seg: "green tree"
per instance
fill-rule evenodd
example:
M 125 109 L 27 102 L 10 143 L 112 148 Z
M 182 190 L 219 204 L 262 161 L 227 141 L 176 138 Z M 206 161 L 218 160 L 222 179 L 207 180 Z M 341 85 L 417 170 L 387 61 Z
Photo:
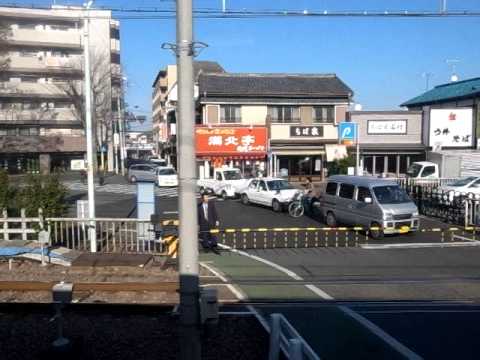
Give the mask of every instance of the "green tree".
M 355 167 L 355 163 L 356 161 L 354 157 L 355 156 L 350 155 L 342 159 L 327 163 L 328 173 L 329 176 L 334 175 L 344 175 L 348 174 L 348 168 L 351 167 Z
M 19 204 L 21 208 L 25 208 L 27 216 L 33 217 L 38 215 L 38 209 L 42 209 L 45 217 L 61 217 L 65 215 L 67 208 L 65 201 L 67 190 L 60 182 L 55 174 L 50 175 L 32 175 L 28 176 L 25 187 L 20 191 L 18 204 Z
M 9 209 L 14 205 L 12 200 L 13 200 L 14 189 L 10 186 L 8 174 L 4 169 L 0 170 L 0 212 L 4 209 Z

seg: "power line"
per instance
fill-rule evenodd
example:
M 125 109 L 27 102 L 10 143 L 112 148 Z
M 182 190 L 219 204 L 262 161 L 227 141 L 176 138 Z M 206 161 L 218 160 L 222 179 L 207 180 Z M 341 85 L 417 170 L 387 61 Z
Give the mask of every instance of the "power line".
M 239 10 L 231 9 L 226 10 L 210 8 L 198 8 L 194 10 L 194 17 L 198 19 L 234 19 L 267 18 L 332 18 L 345 17 L 368 18 L 435 18 L 458 17 L 480 17 L 480 10 L 443 11 L 444 9 L 437 11 L 387 11 L 339 11 L 317 10 L 249 10 L 243 9 Z M 91 10 L 105 10 L 115 13 L 115 18 L 132 20 L 153 19 L 174 19 L 176 15 L 176 11 L 172 9 L 153 7 L 126 8 L 122 7 L 98 7 Z M 28 6 L 16 4 L 1 5 L 7 7 L 43 10 L 51 10 L 51 7 L 34 5 Z M 66 7 L 59 10 L 81 11 L 81 8 L 76 7 Z M 107 18 L 109 17 L 91 14 L 90 18 Z

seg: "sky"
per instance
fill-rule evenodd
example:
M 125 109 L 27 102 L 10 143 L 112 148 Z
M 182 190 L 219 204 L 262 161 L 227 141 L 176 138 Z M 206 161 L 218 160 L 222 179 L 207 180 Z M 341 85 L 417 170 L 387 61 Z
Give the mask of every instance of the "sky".
M 448 82 L 453 70 L 446 60 L 458 59 L 457 72 L 461 80 L 480 76 L 480 47 L 478 43 L 480 17 L 461 18 L 345 18 L 281 17 L 272 19 L 261 18 L 251 19 L 196 19 L 194 26 L 194 40 L 204 42 L 209 45 L 196 59 L 218 61 L 228 72 L 239 72 L 336 73 L 354 92 L 354 101 L 362 105 L 364 110 L 379 110 L 396 109 L 403 102 L 424 92 L 426 85 L 425 73 L 431 73 L 430 87 Z M 171 51 L 161 49 L 161 43 L 175 43 L 175 21 L 171 19 L 128 20 L 121 21 L 122 62 L 128 81 L 127 101 L 141 115 L 151 115 L 152 84 L 159 70 L 176 61 Z M 418 11 L 439 9 L 440 0 L 277 0 L 273 1 L 255 0 L 226 0 L 227 9 L 305 10 L 310 11 L 371 10 L 386 11 L 401 10 Z M 95 6 L 134 8 L 154 7 L 173 10 L 176 2 L 168 0 L 95 0 Z M 448 10 L 480 10 L 480 0 L 447 0 Z M 194 8 L 221 8 L 222 0 L 194 0 Z M 10 0 L 1 3 L 49 5 L 54 1 L 34 0 L 18 1 Z M 72 4 L 81 5 L 82 1 L 65 1 L 57 0 L 57 4 Z M 144 123 L 143 128 L 150 126 Z

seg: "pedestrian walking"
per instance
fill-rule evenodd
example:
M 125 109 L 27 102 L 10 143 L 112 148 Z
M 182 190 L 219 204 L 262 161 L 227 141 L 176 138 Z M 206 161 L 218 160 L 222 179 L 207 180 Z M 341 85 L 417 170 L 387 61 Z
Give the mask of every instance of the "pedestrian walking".
M 201 243 L 203 247 L 206 251 L 210 250 L 217 254 L 220 254 L 218 250 L 217 241 L 216 237 L 210 231 L 215 228 L 219 226 L 218 214 L 216 209 L 215 202 L 209 200 L 208 194 L 203 194 L 201 198 L 201 202 L 198 206 L 198 222 L 200 231 L 200 235 Z

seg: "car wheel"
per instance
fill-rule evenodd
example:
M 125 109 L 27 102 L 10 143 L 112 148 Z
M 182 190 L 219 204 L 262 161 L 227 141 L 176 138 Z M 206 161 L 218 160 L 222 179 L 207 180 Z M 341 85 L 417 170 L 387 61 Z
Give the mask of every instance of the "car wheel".
M 137 180 L 136 176 L 132 175 L 131 177 L 130 175 L 129 182 L 133 184 L 137 182 Z
M 384 235 L 382 228 L 380 224 L 376 222 L 375 222 L 371 224 L 371 229 L 369 229 L 369 235 L 374 239 L 379 239 L 383 237 Z M 375 229 L 372 229 L 373 228 Z
M 249 199 L 247 195 L 246 194 L 242 194 L 241 198 L 242 202 L 244 205 L 248 205 L 249 203 Z
M 282 205 L 278 200 L 274 199 L 272 203 L 272 207 L 274 212 L 281 212 L 282 210 Z
M 226 191 L 222 191 L 221 196 L 221 197 L 223 200 L 227 200 L 228 199 L 228 195 L 227 195 Z
M 335 216 L 333 212 L 328 212 L 326 218 L 326 223 L 328 227 L 336 227 L 337 225 L 336 217 Z

